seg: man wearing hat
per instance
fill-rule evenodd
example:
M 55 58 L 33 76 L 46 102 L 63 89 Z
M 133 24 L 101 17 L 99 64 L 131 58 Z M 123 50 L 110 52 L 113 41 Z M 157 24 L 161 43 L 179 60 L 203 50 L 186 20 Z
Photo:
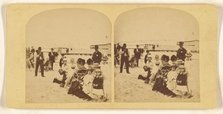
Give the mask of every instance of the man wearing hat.
M 38 70 L 40 66 L 41 73 L 41 76 L 44 77 L 44 58 L 42 50 L 41 52 L 41 48 L 40 46 L 36 52 L 37 53 L 36 62 L 35 75 L 36 77 L 38 74 Z
M 185 61 L 187 51 L 183 46 L 183 42 L 179 42 L 179 47 L 180 47 L 177 51 L 177 58 L 182 60 Z
M 51 52 L 48 53 L 50 63 L 51 67 L 50 70 L 53 70 L 53 65 L 55 61 L 55 53 L 53 48 L 51 48 Z
M 139 61 L 141 54 L 139 47 L 139 45 L 136 45 L 136 49 L 134 49 L 134 57 L 136 58 L 137 68 L 139 65 Z
M 95 51 L 92 56 L 92 59 L 94 63 L 96 63 L 100 64 L 100 63 L 102 59 L 102 53 L 97 49 L 99 48 L 98 45 L 95 45 Z

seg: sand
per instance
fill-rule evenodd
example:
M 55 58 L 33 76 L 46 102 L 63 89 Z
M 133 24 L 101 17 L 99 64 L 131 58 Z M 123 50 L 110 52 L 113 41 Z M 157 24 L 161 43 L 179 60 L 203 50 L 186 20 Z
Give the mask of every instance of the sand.
M 145 74 L 145 73 L 142 68 L 144 64 L 143 61 L 143 59 L 140 59 L 140 66 L 136 68 L 130 68 L 130 73 L 132 74 L 127 74 L 124 68 L 123 73 L 119 73 L 119 67 L 118 65 L 115 69 L 115 101 L 118 102 L 199 102 L 200 98 L 199 80 L 199 62 L 198 58 L 196 58 L 191 61 L 187 61 L 185 64 L 186 68 L 189 73 L 188 79 L 189 83 L 189 87 L 192 91 L 193 97 L 189 99 L 183 98 L 173 98 L 169 97 L 157 92 L 152 91 L 152 86 L 148 84 L 145 84 L 143 80 L 141 80 L 137 79 L 139 74 Z
M 69 95 L 67 94 L 68 88 L 63 88 L 58 85 L 60 84 L 53 83 L 53 79 L 56 77 L 60 77 L 58 72 L 59 66 L 57 62 L 55 65 L 54 63 L 54 71 L 47 71 L 43 73 L 45 73 L 45 77 L 41 77 L 40 72 L 37 77 L 35 76 L 34 75 L 34 69 L 27 69 L 26 72 L 26 85 L 25 83 L 26 91 L 26 102 L 29 103 L 69 103 L 90 102 L 85 100 L 83 100 L 75 96 Z M 104 74 L 105 78 L 106 91 L 107 93 L 108 99 L 107 103 L 111 101 L 111 85 L 110 80 L 111 76 L 110 65 L 109 64 L 103 65 L 102 66 L 102 70 Z M 91 102 L 97 102 L 95 101 L 90 101 Z

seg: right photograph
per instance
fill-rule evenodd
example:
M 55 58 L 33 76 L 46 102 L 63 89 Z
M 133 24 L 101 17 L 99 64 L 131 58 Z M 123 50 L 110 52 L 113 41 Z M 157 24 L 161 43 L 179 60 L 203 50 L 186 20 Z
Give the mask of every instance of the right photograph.
M 114 73 L 115 87 L 115 102 L 200 102 L 200 95 L 199 62 L 199 25 L 195 17 L 188 13 L 177 9 L 154 7 L 149 7 L 147 8 L 140 8 L 127 11 L 120 14 L 117 19 L 114 26 L 114 67 L 115 75 Z

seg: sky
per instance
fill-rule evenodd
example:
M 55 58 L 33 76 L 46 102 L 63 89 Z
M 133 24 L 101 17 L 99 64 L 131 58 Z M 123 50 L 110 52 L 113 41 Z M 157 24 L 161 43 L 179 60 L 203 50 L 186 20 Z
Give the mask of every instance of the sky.
M 115 23 L 115 42 L 128 43 L 132 44 L 137 43 L 152 43 L 167 44 L 176 45 L 176 42 L 179 41 L 198 40 L 199 38 L 199 26 L 195 18 L 189 14 L 185 12 L 173 9 L 165 8 L 141 8 L 133 10 L 132 10 L 122 13 L 117 19 Z
M 42 12 L 32 17 L 27 24 L 26 31 L 26 36 L 27 46 L 31 46 L 38 47 L 40 46 L 49 48 L 54 47 L 61 47 L 80 48 L 84 48 L 89 49 L 90 45 L 97 44 L 110 43 L 111 39 L 110 37 L 111 35 L 111 24 L 107 17 L 104 15 L 98 12 L 92 10 L 80 9 L 57 9 L 55 10 L 51 10 Z

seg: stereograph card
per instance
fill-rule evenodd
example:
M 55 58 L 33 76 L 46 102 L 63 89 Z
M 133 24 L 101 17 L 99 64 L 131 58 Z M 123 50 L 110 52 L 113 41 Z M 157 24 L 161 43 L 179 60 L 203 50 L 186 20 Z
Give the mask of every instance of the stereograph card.
M 218 42 L 217 37 L 218 25 L 218 14 L 216 6 L 207 4 L 130 4 L 10 4 L 5 6 L 6 27 L 6 64 L 5 105 L 9 107 L 18 108 L 104 108 L 125 108 L 136 109 L 140 108 L 155 109 L 198 109 L 213 108 L 217 106 L 217 52 Z

